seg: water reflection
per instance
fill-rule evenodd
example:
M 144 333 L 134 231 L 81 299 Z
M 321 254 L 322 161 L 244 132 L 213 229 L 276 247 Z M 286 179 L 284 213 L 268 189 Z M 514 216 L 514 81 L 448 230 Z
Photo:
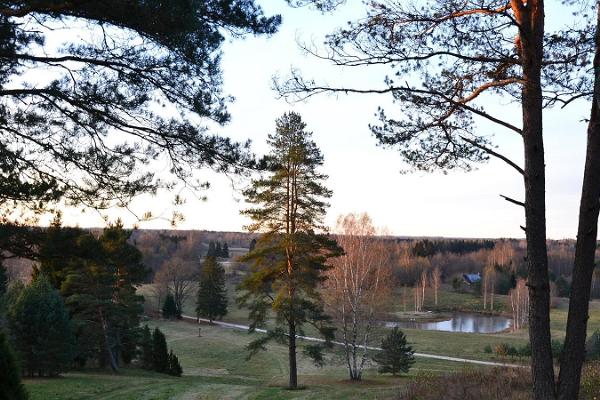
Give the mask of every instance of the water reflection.
M 512 321 L 508 318 L 500 316 L 489 316 L 477 314 L 459 313 L 454 313 L 449 320 L 433 322 L 412 321 L 392 322 L 385 322 L 385 327 L 392 327 L 397 326 L 401 328 L 418 329 L 456 332 L 477 333 L 495 333 L 510 328 Z

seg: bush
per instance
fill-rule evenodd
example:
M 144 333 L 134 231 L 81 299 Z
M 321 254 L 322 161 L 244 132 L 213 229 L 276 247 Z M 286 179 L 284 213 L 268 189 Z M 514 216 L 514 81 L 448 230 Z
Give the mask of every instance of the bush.
M 518 348 L 518 356 L 521 357 L 531 357 L 531 346 L 529 342 L 528 343 Z
M 491 344 L 490 346 L 489 344 L 484 347 L 484 352 L 488 354 L 491 354 L 492 353 L 492 349 Z
M 563 344 L 564 343 L 559 340 L 552 340 L 551 345 L 553 358 L 558 362 L 560 362 L 562 357 Z
M 502 358 L 506 357 L 508 355 L 509 347 L 508 345 L 504 343 L 501 343 L 496 346 L 494 351 L 496 355 Z
M 174 354 L 172 350 L 171 350 L 168 357 L 169 366 L 168 373 L 170 375 L 177 376 L 181 376 L 183 371 L 178 359 L 178 357 Z
M 600 359 L 600 330 L 596 330 L 588 339 L 586 343 L 586 360 L 596 360 Z

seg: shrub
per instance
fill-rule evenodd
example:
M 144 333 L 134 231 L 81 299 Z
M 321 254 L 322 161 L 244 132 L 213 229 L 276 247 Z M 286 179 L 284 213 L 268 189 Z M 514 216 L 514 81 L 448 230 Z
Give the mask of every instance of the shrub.
M 495 351 L 494 349 L 496 355 L 502 358 L 506 357 L 508 354 L 508 345 L 504 343 L 500 343 L 495 347 Z
M 586 343 L 586 360 L 596 360 L 600 359 L 600 330 L 596 330 L 589 338 Z
M 491 354 L 493 350 L 492 349 L 491 344 L 490 346 L 489 344 L 484 347 L 484 352 L 490 354 Z
M 168 361 L 169 365 L 168 374 L 171 375 L 180 377 L 183 371 L 178 359 L 178 357 L 174 354 L 172 350 L 171 350 L 168 357 Z
M 582 400 L 600 400 L 600 362 L 593 362 L 585 365 L 582 372 L 581 385 L 581 396 Z

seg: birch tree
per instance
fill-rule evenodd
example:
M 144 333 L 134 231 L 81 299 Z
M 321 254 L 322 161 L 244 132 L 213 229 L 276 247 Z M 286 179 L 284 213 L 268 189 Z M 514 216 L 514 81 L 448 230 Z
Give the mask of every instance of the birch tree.
M 327 274 L 327 280 L 324 286 L 324 298 L 333 315 L 339 322 L 348 370 L 351 380 L 361 380 L 364 366 L 368 358 L 368 348 L 377 314 L 383 310 L 391 292 L 391 276 L 389 266 L 389 253 L 380 238 L 375 237 L 376 230 L 368 214 L 347 214 L 338 218 L 336 228 L 338 245 L 344 250 L 344 254 L 332 260 L 332 268 Z

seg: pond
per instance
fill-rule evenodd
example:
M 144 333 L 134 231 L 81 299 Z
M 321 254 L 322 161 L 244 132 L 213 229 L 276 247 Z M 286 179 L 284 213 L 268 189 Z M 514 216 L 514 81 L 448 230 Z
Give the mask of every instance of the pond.
M 503 316 L 492 316 L 470 313 L 453 313 L 448 320 L 429 322 L 415 320 L 409 321 L 393 322 L 389 321 L 385 322 L 385 327 L 393 327 L 430 330 L 454 332 L 479 333 L 495 333 L 510 328 L 511 324 L 511 319 Z

